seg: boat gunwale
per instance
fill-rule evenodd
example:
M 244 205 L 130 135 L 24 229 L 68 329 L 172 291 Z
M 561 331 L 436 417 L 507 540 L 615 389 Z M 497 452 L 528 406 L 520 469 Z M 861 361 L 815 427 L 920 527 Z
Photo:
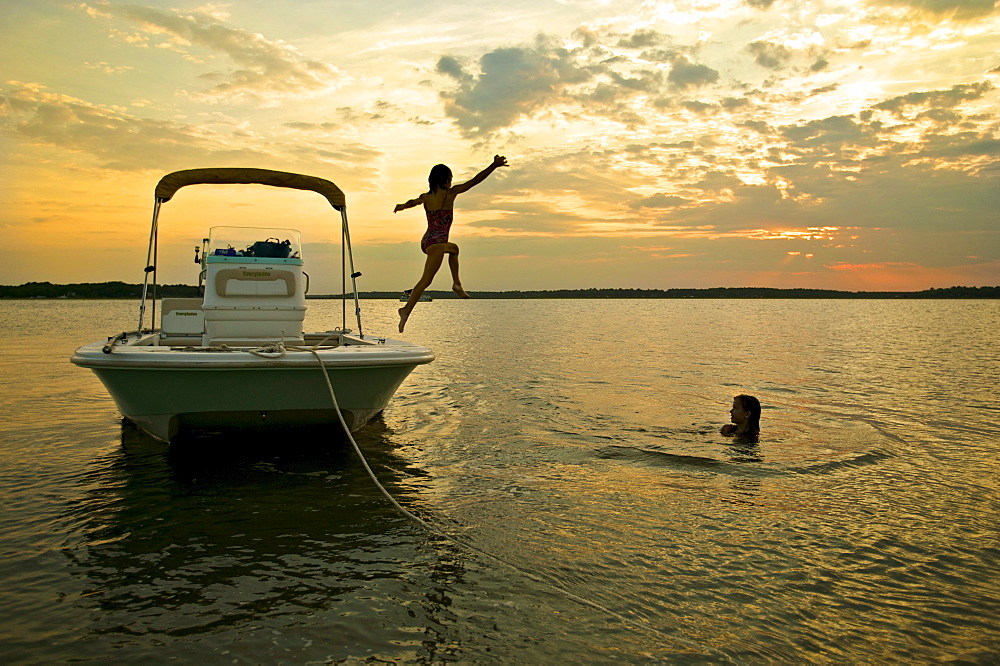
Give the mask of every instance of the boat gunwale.
M 122 345 L 107 355 L 103 350 L 106 343 L 98 341 L 77 348 L 70 360 L 79 367 L 94 368 L 152 370 L 185 369 L 316 369 L 317 359 L 307 347 L 287 350 L 281 357 L 263 356 L 251 353 L 250 348 L 238 348 L 220 349 Z M 320 347 L 315 350 L 329 369 L 427 364 L 435 360 L 435 354 L 428 348 L 418 344 L 396 342 L 388 345 L 351 344 L 332 347 Z

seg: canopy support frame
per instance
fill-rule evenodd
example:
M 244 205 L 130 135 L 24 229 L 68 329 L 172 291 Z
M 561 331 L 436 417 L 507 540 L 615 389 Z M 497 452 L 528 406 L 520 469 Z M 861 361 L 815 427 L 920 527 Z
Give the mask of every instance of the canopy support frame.
M 357 286 L 357 277 L 362 276 L 355 269 L 344 194 L 336 185 L 324 179 L 285 172 L 260 169 L 217 168 L 213 169 L 196 169 L 174 172 L 161 178 L 155 190 L 154 205 L 138 320 L 137 333 L 142 334 L 147 298 L 152 300 L 152 316 L 150 330 L 155 329 L 158 243 L 158 218 L 162 204 L 171 199 L 179 188 L 194 184 L 259 184 L 313 191 L 324 196 L 334 209 L 340 211 L 342 223 L 342 267 L 343 284 L 341 297 L 343 314 L 342 330 L 346 330 L 346 269 L 349 263 L 355 309 L 359 337 L 363 337 L 360 303 Z M 150 284 L 150 272 L 153 278 Z
M 151 328 L 155 326 L 156 269 L 158 244 L 157 240 L 158 234 L 158 219 L 162 201 L 157 197 L 154 206 L 146 264 L 144 268 L 144 278 L 137 329 L 137 334 L 142 334 L 147 299 L 150 285 L 149 280 L 151 271 L 153 275 L 152 289 L 153 297 Z
M 349 260 L 350 274 L 355 307 L 355 311 L 359 336 L 364 337 L 362 326 L 360 305 L 357 286 L 357 277 L 362 276 L 355 269 L 346 209 L 346 206 L 340 208 L 342 220 L 342 248 L 346 249 L 347 255 Z M 342 294 L 342 301 L 346 301 L 346 293 Z M 342 272 L 345 268 L 344 261 L 342 256 Z M 346 292 L 345 288 L 341 292 Z M 346 310 L 346 303 L 344 307 Z

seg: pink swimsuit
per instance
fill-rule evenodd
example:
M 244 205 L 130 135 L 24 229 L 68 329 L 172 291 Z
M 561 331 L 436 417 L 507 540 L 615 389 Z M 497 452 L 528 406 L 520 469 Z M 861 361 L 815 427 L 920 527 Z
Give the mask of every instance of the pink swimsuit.
M 421 241 L 421 249 L 425 254 L 429 246 L 440 243 L 448 243 L 450 228 L 453 222 L 453 209 L 442 209 L 431 211 L 425 209 L 428 224 L 428 228 Z

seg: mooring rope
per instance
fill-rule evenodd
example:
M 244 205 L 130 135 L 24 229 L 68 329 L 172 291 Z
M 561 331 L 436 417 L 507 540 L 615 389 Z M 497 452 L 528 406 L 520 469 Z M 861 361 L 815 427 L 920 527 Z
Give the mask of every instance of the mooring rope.
M 318 351 L 320 344 L 311 347 L 289 346 L 285 347 L 283 341 L 248 351 L 253 354 L 265 358 L 281 358 L 289 351 L 310 352 L 317 360 L 326 384 L 339 421 L 355 453 L 379 492 L 403 515 L 426 530 L 460 547 L 474 552 L 502 565 L 568 599 L 580 604 L 600 611 L 616 619 L 627 627 L 652 634 L 661 640 L 666 640 L 685 647 L 722 657 L 727 657 L 715 649 L 684 639 L 665 635 L 643 620 L 643 626 L 638 626 L 620 614 L 599 603 L 570 591 L 561 585 L 517 566 L 492 553 L 457 538 L 416 515 L 401 505 L 388 491 L 379 480 L 356 441 L 344 418 L 325 363 Z
M 344 419 L 324 361 L 316 350 L 309 349 L 319 363 L 340 423 L 361 463 L 377 488 L 399 512 L 425 529 L 464 548 L 471 550 L 502 564 L 539 583 L 553 588 L 568 598 L 606 613 L 628 625 L 626 618 L 598 603 L 580 596 L 522 569 L 483 549 L 459 540 L 406 509 L 388 492 L 372 469 L 352 434 Z

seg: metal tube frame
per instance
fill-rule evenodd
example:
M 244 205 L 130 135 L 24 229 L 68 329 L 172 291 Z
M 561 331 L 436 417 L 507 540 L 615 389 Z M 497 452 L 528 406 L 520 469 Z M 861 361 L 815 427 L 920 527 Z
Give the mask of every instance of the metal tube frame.
M 147 260 L 144 270 L 144 281 L 137 328 L 137 334 L 142 334 L 146 302 L 148 293 L 150 272 L 149 267 L 153 266 L 153 292 L 155 300 L 155 286 L 156 282 L 155 267 L 156 261 L 158 216 L 162 203 L 158 198 L 154 205 L 149 244 L 147 252 Z M 154 301 L 153 310 L 154 326 L 155 324 L 155 303 Z
M 345 270 L 349 264 L 356 318 L 359 336 L 363 337 L 360 303 L 356 278 L 361 275 L 355 269 L 347 216 L 346 206 L 340 208 L 342 223 L 342 329 L 346 329 L 346 274 Z M 158 218 L 162 201 L 157 199 L 154 206 L 146 264 L 144 271 L 144 281 L 137 328 L 137 333 L 142 333 L 147 299 L 149 295 L 150 281 L 150 272 L 153 276 L 152 285 L 152 317 L 151 330 L 155 323 L 156 269 L 158 242 Z
M 343 239 L 342 248 L 346 250 L 349 261 L 350 271 L 355 307 L 355 311 L 358 328 L 358 333 L 361 338 L 364 338 L 361 317 L 361 312 L 356 279 L 360 274 L 355 269 L 349 231 L 346 206 L 340 209 L 342 220 L 342 235 Z M 342 297 L 343 308 L 346 309 L 346 292 Z M 344 263 L 342 258 L 342 271 L 344 268 Z

